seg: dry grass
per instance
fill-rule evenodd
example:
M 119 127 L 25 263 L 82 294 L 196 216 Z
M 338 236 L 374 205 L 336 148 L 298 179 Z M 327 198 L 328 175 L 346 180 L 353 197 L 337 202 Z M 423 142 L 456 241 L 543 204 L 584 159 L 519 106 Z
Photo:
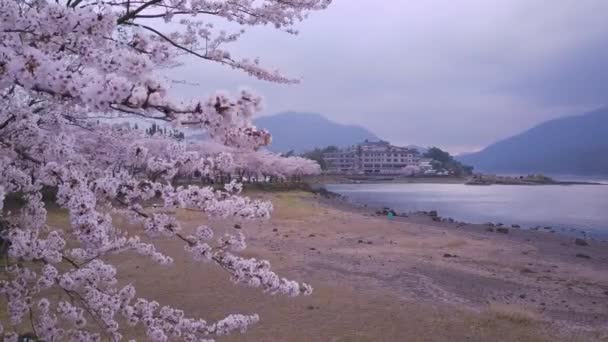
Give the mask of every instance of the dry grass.
M 517 305 L 493 303 L 489 307 L 486 313 L 487 315 L 492 316 L 499 320 L 505 320 L 510 322 L 521 325 L 531 325 L 542 321 L 541 316 L 536 312 L 529 310 Z
M 272 201 L 274 208 L 273 219 L 278 220 L 305 220 L 316 214 L 317 210 L 310 201 L 306 201 L 305 199 L 312 199 L 313 194 L 300 191 L 294 191 L 290 192 L 278 193 L 272 196 Z
M 468 243 L 466 240 L 462 239 L 455 239 L 451 240 L 442 245 L 440 248 L 457 248 L 462 247 L 468 244 Z
M 562 333 L 558 335 L 554 328 L 537 313 L 526 309 L 520 306 L 501 304 L 491 304 L 487 309 L 477 313 L 465 312 L 461 317 L 454 320 L 455 324 L 461 324 L 460 329 L 466 330 L 467 337 L 466 341 L 509 341 L 542 342 L 565 341 L 578 342 L 589 341 L 588 336 L 584 337 Z

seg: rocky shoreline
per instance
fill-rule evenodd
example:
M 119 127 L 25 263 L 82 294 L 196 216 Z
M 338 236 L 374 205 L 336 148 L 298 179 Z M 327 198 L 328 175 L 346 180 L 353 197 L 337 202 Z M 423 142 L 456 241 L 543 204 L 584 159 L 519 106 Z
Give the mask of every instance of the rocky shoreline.
M 367 213 L 372 212 L 378 216 L 388 216 L 390 214 L 395 217 L 399 217 L 403 218 L 420 216 L 424 217 L 427 216 L 434 222 L 441 222 L 453 224 L 459 227 L 469 226 L 471 227 L 482 228 L 490 232 L 497 232 L 506 234 L 511 230 L 515 229 L 520 230 L 535 231 L 543 233 L 560 234 L 570 237 L 574 237 L 586 240 L 608 242 L 607 237 L 596 237 L 583 229 L 577 228 L 568 228 L 536 225 L 527 227 L 523 224 L 513 223 L 494 222 L 474 223 L 462 221 L 449 217 L 444 217 L 440 216 L 437 210 L 409 212 L 399 212 L 389 207 L 383 207 L 373 208 L 365 204 L 352 202 L 344 195 L 327 190 L 323 185 L 317 184 L 311 187 L 313 193 L 321 193 L 323 197 L 336 200 L 358 209 L 362 210 Z M 592 184 L 590 183 L 575 183 L 578 184 Z
M 608 320 L 608 273 L 608 243 L 549 233 L 544 229 L 537 231 L 511 227 L 468 224 L 440 217 L 440 213 L 433 212 L 388 216 L 389 210 L 354 205 L 343 198 L 318 196 L 312 203 L 328 213 L 320 224 L 324 228 L 313 233 L 317 238 L 303 237 L 320 257 L 315 267 L 323 266 L 327 273 L 340 274 L 343 281 L 356 274 L 359 281 L 362 274 L 370 274 L 369 283 L 365 282 L 364 288 L 387 287 L 404 296 L 403 282 L 424 282 L 424 287 L 418 290 L 417 301 L 444 302 L 465 306 L 475 310 L 483 310 L 489 305 L 502 305 L 515 306 L 541 315 L 543 320 L 562 327 L 592 329 L 606 326 Z M 318 245 L 320 233 L 329 240 L 331 248 Z M 288 234 L 291 239 L 292 229 Z
M 450 217 L 444 217 L 440 216 L 437 210 L 408 212 L 399 212 L 389 207 L 382 207 L 374 208 L 364 204 L 350 202 L 346 196 L 323 189 L 323 191 L 315 193 L 320 194 L 325 198 L 336 202 L 333 204 L 342 208 L 349 207 L 353 210 L 359 211 L 365 214 L 372 214 L 379 217 L 409 219 L 417 222 L 421 218 L 427 218 L 434 223 L 443 223 L 458 228 L 466 227 L 479 230 L 482 229 L 487 232 L 507 234 L 513 231 L 518 231 L 537 232 L 543 236 L 548 233 L 555 234 L 577 241 L 577 245 L 588 245 L 588 241 L 594 241 L 608 243 L 608 240 L 594 237 L 589 235 L 585 230 L 574 228 L 567 229 L 550 226 L 542 226 L 538 225 L 529 227 L 525 227 L 519 224 L 507 224 L 500 222 L 488 222 L 480 224 L 460 221 Z
M 429 224 L 444 227 L 467 229 L 478 231 L 483 231 L 491 233 L 508 234 L 515 232 L 520 232 L 537 237 L 545 237 L 549 234 L 555 234 L 559 240 L 566 240 L 570 241 L 577 246 L 589 246 L 591 242 L 600 244 L 605 247 L 608 252 L 608 240 L 604 239 L 597 239 L 591 236 L 584 230 L 573 228 L 566 230 L 569 232 L 577 232 L 580 237 L 575 236 L 571 234 L 564 233 L 564 229 L 557 228 L 550 226 L 542 226 L 524 227 L 518 224 L 505 224 L 501 222 L 488 222 L 481 224 L 466 222 L 457 220 L 450 217 L 442 217 L 437 210 L 408 212 L 399 212 L 389 207 L 382 207 L 374 208 L 364 204 L 354 203 L 349 201 L 348 197 L 328 190 L 323 187 L 316 187 L 313 192 L 327 200 L 325 203 L 337 208 L 359 212 L 365 215 L 371 215 L 379 217 L 384 217 L 390 220 L 400 220 L 406 222 L 413 222 L 417 223 L 421 221 L 430 220 Z M 575 255 L 578 257 L 587 258 L 585 255 Z M 560 242 L 560 246 L 565 246 L 565 242 Z
M 591 281 L 574 277 L 567 280 L 562 279 L 558 283 L 566 283 L 565 292 L 573 291 L 563 296 L 591 296 L 590 304 L 608 303 L 608 242 L 583 236 L 579 237 L 559 233 L 550 227 L 534 227 L 530 229 L 523 229 L 518 224 L 507 225 L 500 223 L 472 224 L 442 217 L 435 211 L 407 213 L 399 213 L 390 208 L 372 208 L 348 202 L 344 197 L 329 197 L 321 201 L 326 205 L 340 210 L 399 224 L 424 226 L 427 231 L 442 234 L 448 234 L 489 242 L 496 253 L 502 254 L 505 259 L 497 262 L 506 264 L 502 267 L 514 268 L 508 259 L 518 260 L 523 258 L 528 261 L 519 263 L 519 274 L 525 278 L 535 278 L 536 285 L 553 282 L 551 286 L 557 285 L 555 275 L 564 276 L 565 269 L 588 268 L 590 272 L 585 275 L 597 274 L 602 276 Z M 563 305 L 567 312 L 556 313 L 561 309 L 554 309 L 557 316 L 575 320 L 568 300 L 550 296 L 552 299 L 527 293 L 515 291 L 507 294 L 503 299 L 507 302 L 527 302 L 543 312 L 548 310 L 548 300 L 554 301 L 554 305 Z M 456 247 L 437 254 L 438 258 L 450 259 L 463 257 Z M 517 277 L 511 276 L 504 278 L 498 275 L 496 268 L 490 274 L 510 284 Z M 604 305 L 605 312 L 600 321 L 608 324 L 608 305 Z M 545 293 L 542 285 L 534 287 L 533 291 Z M 588 286 L 592 284 L 596 286 L 592 291 Z M 578 288 L 576 284 L 583 284 L 582 288 Z M 541 266 L 542 270 L 531 266 Z M 525 248 L 515 248 L 511 246 L 520 246 Z M 583 316 L 589 316 L 578 312 Z
M 400 213 L 389 207 L 373 208 L 366 205 L 349 202 L 347 197 L 324 189 L 322 193 L 325 198 L 330 200 L 329 204 L 342 209 L 348 208 L 366 215 L 373 215 L 377 217 L 382 217 L 392 220 L 399 220 L 405 222 L 418 223 L 430 220 L 427 224 L 442 228 L 452 228 L 477 232 L 493 233 L 506 235 L 513 234 L 526 236 L 525 241 L 529 242 L 535 239 L 541 242 L 545 240 L 549 243 L 553 244 L 558 243 L 562 247 L 587 247 L 592 244 L 598 248 L 608 252 L 608 240 L 604 239 L 597 239 L 587 235 L 587 231 L 571 228 L 569 232 L 577 232 L 580 237 L 574 236 L 566 233 L 562 230 L 549 226 L 537 226 L 525 228 L 518 224 L 513 224 L 507 225 L 500 222 L 497 223 L 489 222 L 481 224 L 470 223 L 456 220 L 450 217 L 444 217 L 440 216 L 437 210 L 409 212 L 402 212 Z M 584 249 L 572 253 L 572 257 L 590 260 L 594 257 L 585 253 Z M 602 253 L 601 260 L 608 261 L 608 253 Z M 447 252 L 443 257 L 455 257 Z M 550 234 L 556 236 L 549 240 L 546 239 Z M 608 290 L 604 293 L 608 296 Z

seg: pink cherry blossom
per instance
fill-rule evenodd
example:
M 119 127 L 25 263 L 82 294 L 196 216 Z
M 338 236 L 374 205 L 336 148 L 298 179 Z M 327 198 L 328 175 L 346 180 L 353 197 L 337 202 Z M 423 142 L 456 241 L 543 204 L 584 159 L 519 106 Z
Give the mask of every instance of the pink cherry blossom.
M 243 197 L 241 180 L 292 179 L 320 172 L 317 163 L 298 157 L 284 158 L 263 149 L 272 141 L 269 132 L 256 128 L 250 120 L 261 107 L 261 98 L 246 89 L 232 96 L 222 93 L 180 102 L 171 97 L 157 71 L 176 65 L 184 53 L 206 62 L 218 63 L 266 81 L 292 84 L 298 80 L 264 66 L 257 58 L 237 57 L 226 48 L 245 34 L 244 28 L 267 24 L 291 34 L 297 33 L 294 26 L 311 12 L 326 8 L 331 0 L 145 0 L 116 2 L 92 0 L 0 0 L 0 212 L 0 245 L 6 278 L 0 281 L 0 295 L 6 298 L 8 321 L 0 323 L 0 335 L 7 341 L 17 341 L 21 335 L 34 334 L 39 341 L 122 341 L 124 330 L 140 325 L 150 341 L 204 341 L 235 332 L 242 332 L 260 320 L 257 314 L 232 314 L 214 323 L 190 316 L 185 311 L 138 296 L 134 286 L 120 281 L 120 272 L 104 257 L 131 251 L 169 267 L 175 260 L 156 249 L 155 238 L 167 237 L 179 240 L 195 260 L 213 263 L 227 271 L 234 282 L 259 288 L 264 291 L 292 296 L 311 293 L 311 286 L 278 276 L 266 260 L 245 259 L 237 254 L 247 247 L 244 233 L 216 236 L 212 227 L 200 226 L 191 234 L 186 234 L 172 213 L 177 209 L 195 210 L 208 217 L 237 218 L 241 221 L 268 219 L 273 209 L 271 202 Z M 186 144 L 166 136 L 149 136 L 125 123 L 125 119 L 204 131 L 209 140 Z M 67 212 L 69 223 L 58 227 L 47 219 L 49 204 Z M 243 28 L 231 33 L 216 27 L 218 19 L 234 23 Z M 128 230 L 113 221 L 116 214 L 125 218 L 140 231 Z M 59 290 L 71 300 L 48 296 L 49 290 Z M 16 206 L 11 203 L 16 197 L 24 204 Z M 152 240 L 143 243 L 140 233 Z

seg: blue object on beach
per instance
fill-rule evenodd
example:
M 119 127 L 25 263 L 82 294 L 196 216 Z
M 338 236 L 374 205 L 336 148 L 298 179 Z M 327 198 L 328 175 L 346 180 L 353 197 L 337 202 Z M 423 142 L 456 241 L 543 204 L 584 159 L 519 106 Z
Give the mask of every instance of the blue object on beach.
M 394 215 L 392 211 L 389 211 L 387 217 L 388 215 L 388 219 L 391 220 L 393 219 Z

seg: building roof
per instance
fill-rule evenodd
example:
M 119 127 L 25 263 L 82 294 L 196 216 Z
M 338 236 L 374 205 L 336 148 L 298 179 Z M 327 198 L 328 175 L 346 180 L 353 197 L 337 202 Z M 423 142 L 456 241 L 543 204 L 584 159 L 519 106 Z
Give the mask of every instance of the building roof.
M 337 151 L 324 153 L 325 156 L 329 157 L 333 157 L 347 153 L 354 153 L 358 151 L 367 151 L 365 152 L 374 151 L 401 152 L 410 153 L 415 155 L 419 155 L 419 153 L 416 149 L 412 149 L 407 147 L 403 147 L 391 145 L 389 142 L 381 140 L 375 141 L 366 140 L 363 142 Z

